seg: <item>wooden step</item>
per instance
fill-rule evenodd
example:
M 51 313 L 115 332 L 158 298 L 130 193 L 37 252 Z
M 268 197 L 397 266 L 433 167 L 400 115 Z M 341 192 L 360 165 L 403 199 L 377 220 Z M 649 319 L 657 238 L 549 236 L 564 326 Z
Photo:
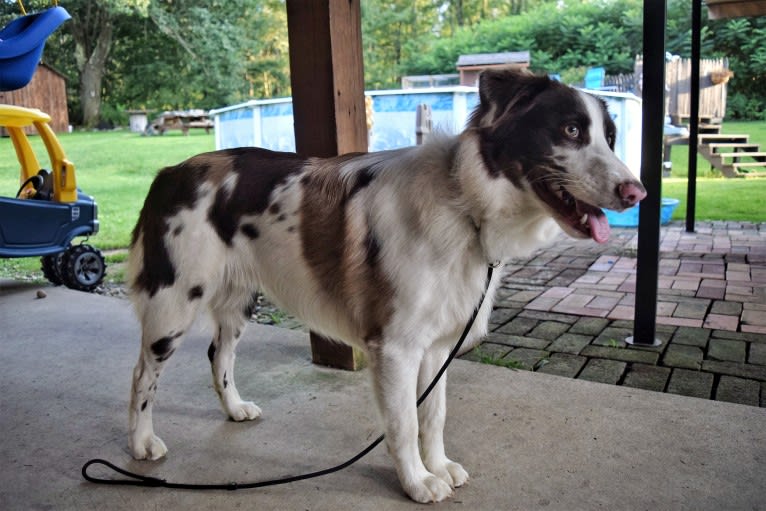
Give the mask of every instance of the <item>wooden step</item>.
M 705 134 L 705 135 L 710 134 L 720 134 L 721 126 L 719 125 L 704 124 L 700 124 L 698 127 L 698 132 L 700 135 Z
M 714 151 L 719 148 L 734 148 L 748 150 L 746 149 L 751 149 L 758 150 L 759 146 L 758 144 L 744 143 L 708 143 L 710 144 L 703 144 L 708 147 Z
M 715 166 L 721 173 L 724 177 L 729 178 L 766 177 L 766 162 L 747 162 L 745 163 L 719 164 Z
M 736 162 L 731 164 L 731 166 L 737 169 L 742 168 L 753 168 L 762 167 L 766 171 L 766 162 Z
M 741 151 L 743 152 L 719 153 L 712 153 L 716 156 L 722 158 L 741 158 L 745 157 L 754 158 L 761 158 L 766 157 L 766 152 L 760 151 Z
M 766 152 L 760 150 L 759 144 L 749 144 L 749 135 L 733 134 L 699 134 L 698 153 L 702 156 L 725 177 L 730 178 L 758 177 L 766 176 Z M 745 158 L 749 161 L 740 161 Z
M 721 143 L 722 142 L 728 142 L 747 143 L 749 139 L 749 135 L 737 134 L 700 134 L 698 138 L 700 144 L 704 144 L 708 141 Z

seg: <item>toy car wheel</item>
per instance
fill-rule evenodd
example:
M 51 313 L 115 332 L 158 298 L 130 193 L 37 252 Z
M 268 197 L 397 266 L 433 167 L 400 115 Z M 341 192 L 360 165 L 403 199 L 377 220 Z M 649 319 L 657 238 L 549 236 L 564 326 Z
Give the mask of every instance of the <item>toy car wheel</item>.
M 79 245 L 70 246 L 64 254 L 62 264 L 62 279 L 68 288 L 84 291 L 92 291 L 100 285 L 105 275 L 105 271 L 106 267 L 104 258 L 100 251 L 89 245 L 83 244 Z
M 62 277 L 62 264 L 64 252 L 59 252 L 59 253 L 41 257 L 41 270 L 48 281 L 57 286 L 64 284 Z

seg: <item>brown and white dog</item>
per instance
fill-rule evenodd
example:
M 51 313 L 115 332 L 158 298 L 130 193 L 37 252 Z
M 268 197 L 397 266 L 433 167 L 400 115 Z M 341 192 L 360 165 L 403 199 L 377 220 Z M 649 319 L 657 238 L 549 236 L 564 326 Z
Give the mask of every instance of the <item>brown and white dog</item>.
M 200 308 L 207 308 L 218 328 L 209 349 L 214 385 L 226 414 L 236 421 L 257 419 L 262 410 L 240 397 L 234 382 L 234 350 L 249 319 L 254 292 L 258 289 L 317 333 L 355 345 L 366 352 L 388 447 L 405 493 L 418 502 L 442 501 L 469 479 L 463 467 L 446 456 L 443 441 L 445 414 L 445 377 L 419 409 L 415 397 L 427 386 L 453 346 L 483 292 L 487 266 L 527 255 L 549 242 L 562 230 L 574 237 L 606 242 L 610 228 L 600 207 L 619 211 L 636 204 L 647 192 L 614 153 L 615 127 L 602 100 L 543 77 L 506 70 L 483 72 L 479 87 L 480 102 L 464 132 L 454 137 L 440 137 L 420 147 L 319 159 L 253 148 L 241 148 L 201 154 L 159 173 L 150 189 L 133 235 L 129 264 L 133 301 L 142 327 L 142 347 L 134 373 L 129 415 L 129 445 L 135 459 L 157 459 L 166 454 L 166 445 L 153 432 L 152 407 L 161 370 L 180 343 Z M 501 272 L 496 272 L 467 343 L 484 336 Z

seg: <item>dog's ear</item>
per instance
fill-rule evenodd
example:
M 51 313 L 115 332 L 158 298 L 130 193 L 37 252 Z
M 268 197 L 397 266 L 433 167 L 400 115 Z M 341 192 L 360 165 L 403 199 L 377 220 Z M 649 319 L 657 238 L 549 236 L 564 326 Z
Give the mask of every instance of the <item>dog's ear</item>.
M 535 75 L 523 70 L 506 68 L 490 69 L 481 72 L 479 79 L 479 92 L 480 104 L 473 113 L 469 122 L 470 127 L 479 127 L 490 126 L 510 111 L 520 109 L 531 104 L 534 98 L 544 90 L 551 86 L 552 81 L 546 76 Z

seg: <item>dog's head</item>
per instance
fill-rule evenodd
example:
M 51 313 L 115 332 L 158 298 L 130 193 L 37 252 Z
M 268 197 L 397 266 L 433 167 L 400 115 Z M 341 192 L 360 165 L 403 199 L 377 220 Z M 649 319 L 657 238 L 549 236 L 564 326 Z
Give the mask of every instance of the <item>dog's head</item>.
M 479 93 L 481 102 L 470 118 L 469 127 L 478 133 L 481 155 L 492 177 L 508 179 L 515 187 L 533 190 L 539 206 L 550 213 L 556 221 L 570 236 L 593 239 L 603 243 L 609 238 L 609 224 L 601 208 L 621 211 L 636 204 L 647 195 L 644 187 L 614 153 L 616 129 L 603 100 L 542 76 L 507 69 L 484 71 L 480 77 Z

